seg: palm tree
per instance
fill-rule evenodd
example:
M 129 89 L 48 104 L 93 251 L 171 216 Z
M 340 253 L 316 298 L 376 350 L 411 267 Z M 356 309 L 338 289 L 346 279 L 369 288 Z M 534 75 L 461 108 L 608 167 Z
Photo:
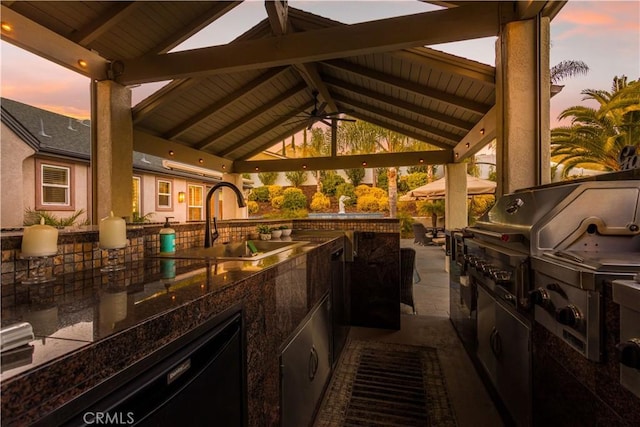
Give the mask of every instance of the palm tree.
M 558 83 L 565 78 L 572 77 L 582 74 L 588 74 L 589 68 L 583 61 L 569 60 L 565 60 L 550 68 L 551 96 L 553 96 L 561 92 L 565 85 L 559 85 Z
M 606 171 L 615 171 L 620 169 L 618 158 L 622 148 L 628 145 L 637 145 L 640 140 L 640 82 L 634 81 L 628 83 L 625 76 L 619 78 L 615 76 L 611 92 L 603 90 L 588 89 L 582 90 L 583 100 L 595 100 L 599 105 L 599 109 L 583 106 L 573 106 L 566 109 L 560 114 L 559 119 L 571 118 L 571 125 L 551 129 L 551 156 L 564 166 L 562 174 L 563 178 L 567 176 L 572 169 L 578 167 L 596 168 Z
M 550 79 L 552 84 L 556 84 L 565 78 L 569 77 L 573 77 L 580 74 L 587 74 L 589 68 L 586 63 L 581 61 L 571 60 L 565 60 L 557 64 L 550 69 Z
M 311 130 L 311 139 L 310 144 L 307 138 L 307 130 L 305 129 L 303 134 L 302 157 L 318 157 L 330 155 L 331 143 L 330 139 L 331 137 L 330 131 L 324 132 L 320 127 L 313 127 Z M 321 179 L 321 173 L 320 169 L 315 171 L 317 186 L 316 192 L 321 192 L 322 188 Z

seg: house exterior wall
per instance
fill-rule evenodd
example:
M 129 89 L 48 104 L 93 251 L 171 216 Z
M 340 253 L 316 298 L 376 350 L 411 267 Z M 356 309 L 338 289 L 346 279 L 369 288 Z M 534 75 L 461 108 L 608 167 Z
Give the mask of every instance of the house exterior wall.
M 0 147 L 1 171 L 0 187 L 2 196 L 0 212 L 0 224 L 2 228 L 13 227 L 22 227 L 25 203 L 25 193 L 28 188 L 33 188 L 33 168 L 29 168 L 29 163 L 33 164 L 33 161 L 29 162 L 28 158 L 36 152 L 25 143 L 3 123 L 1 127 L 2 138 Z

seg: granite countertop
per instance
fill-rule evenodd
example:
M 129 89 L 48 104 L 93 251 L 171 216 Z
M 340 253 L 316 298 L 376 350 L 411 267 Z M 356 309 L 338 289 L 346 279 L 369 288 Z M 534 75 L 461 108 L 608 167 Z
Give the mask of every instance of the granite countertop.
M 345 233 L 335 232 L 307 232 L 292 236 L 293 241 L 312 240 L 316 242 L 295 247 L 259 260 L 229 260 L 217 262 L 212 260 L 192 259 L 152 258 L 125 264 L 125 269 L 105 274 L 98 269 L 57 276 L 53 282 L 35 285 L 20 285 L 15 297 L 15 305 L 1 310 L 2 327 L 21 322 L 28 322 L 32 325 L 36 339 L 27 345 L 2 353 L 0 380 L 4 381 L 18 374 L 30 370 L 90 344 L 131 328 L 149 319 L 209 294 L 213 294 L 237 282 L 250 277 L 290 259 L 300 256 L 322 243 L 341 237 Z

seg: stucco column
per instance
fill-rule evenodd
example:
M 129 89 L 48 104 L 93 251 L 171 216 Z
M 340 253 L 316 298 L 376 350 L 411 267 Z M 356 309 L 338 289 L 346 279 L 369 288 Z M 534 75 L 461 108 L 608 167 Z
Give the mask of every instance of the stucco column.
M 497 170 L 498 182 L 497 195 L 510 193 L 517 189 L 539 185 L 550 182 L 550 148 L 549 113 L 550 91 L 549 60 L 549 19 L 544 17 L 508 23 L 504 26 L 496 43 L 496 99 L 498 124 L 497 129 Z
M 468 223 L 467 192 L 467 182 L 466 163 L 450 163 L 445 166 L 445 181 L 446 185 L 445 198 L 445 228 L 449 230 L 466 227 Z M 449 257 L 445 256 L 445 271 L 449 271 Z
M 92 143 L 92 163 L 94 223 L 98 223 L 99 219 L 108 216 L 111 210 L 115 216 L 124 217 L 130 217 L 132 213 L 132 175 L 133 131 L 131 111 L 131 90 L 112 81 L 95 82 L 94 99 L 94 137 Z

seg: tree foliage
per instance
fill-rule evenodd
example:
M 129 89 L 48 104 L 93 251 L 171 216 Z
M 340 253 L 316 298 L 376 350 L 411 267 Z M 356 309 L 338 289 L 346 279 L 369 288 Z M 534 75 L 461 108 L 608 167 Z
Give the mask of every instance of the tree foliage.
M 357 168 L 353 169 L 349 169 L 345 170 L 345 172 L 347 176 L 353 185 L 356 186 L 360 184 L 364 178 L 365 174 L 365 169 L 363 168 Z
M 285 172 L 285 176 L 288 181 L 295 187 L 298 187 L 306 182 L 307 178 L 307 172 L 303 170 L 298 170 L 300 171 L 289 171 Z
M 569 119 L 571 124 L 567 126 L 558 127 L 551 130 L 551 157 L 563 166 L 562 176 L 567 177 L 572 169 L 579 167 L 594 168 L 606 171 L 619 171 L 618 157 L 622 148 L 628 145 L 638 146 L 640 142 L 640 81 L 627 82 L 627 77 L 614 77 L 612 91 L 589 89 L 582 90 L 583 100 L 596 101 L 598 108 L 579 105 L 570 107 L 561 112 L 559 119 Z
M 587 74 L 589 70 L 587 64 L 581 61 L 573 60 L 565 60 L 557 64 L 550 69 L 550 79 L 552 84 L 556 84 L 565 78 L 574 76 L 582 74 Z
M 262 173 L 258 173 L 258 177 L 262 183 L 264 186 L 273 185 L 277 179 L 278 175 L 278 172 L 260 172 Z

